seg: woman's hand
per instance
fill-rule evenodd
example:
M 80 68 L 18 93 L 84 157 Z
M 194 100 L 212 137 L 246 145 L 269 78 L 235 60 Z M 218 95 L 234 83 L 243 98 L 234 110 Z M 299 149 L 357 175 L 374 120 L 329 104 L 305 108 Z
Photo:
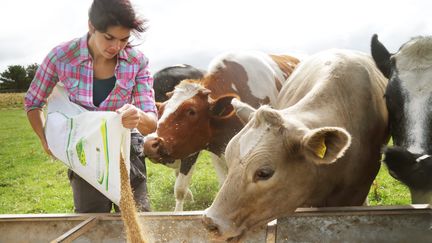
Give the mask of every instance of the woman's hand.
M 138 109 L 138 108 L 131 104 L 125 104 L 124 106 L 116 110 L 116 112 L 122 115 L 122 125 L 126 128 L 130 129 L 139 127 L 138 126 L 140 121 L 141 113 L 142 111 Z
M 55 156 L 54 156 L 49 148 L 48 144 L 47 143 L 46 139 L 40 139 L 42 146 L 45 152 L 52 157 L 55 158 Z
M 131 104 L 125 104 L 124 106 L 117 110 L 118 114 L 122 114 L 122 124 L 124 127 L 129 129 L 136 128 L 142 133 L 140 134 L 146 135 L 155 131 L 156 130 L 157 118 L 153 113 L 146 113 Z

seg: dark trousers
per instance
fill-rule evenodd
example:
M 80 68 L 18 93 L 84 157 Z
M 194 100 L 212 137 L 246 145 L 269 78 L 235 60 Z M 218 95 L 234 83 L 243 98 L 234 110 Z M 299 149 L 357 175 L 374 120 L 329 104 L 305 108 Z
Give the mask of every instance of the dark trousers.
M 68 175 L 73 192 L 75 211 L 77 213 L 110 213 L 113 206 L 115 211 L 119 213 L 119 209 L 116 205 L 100 192 L 71 170 L 69 168 Z M 146 167 L 143 152 L 143 136 L 138 133 L 131 133 L 130 172 L 130 178 L 132 190 L 138 211 L 144 212 L 146 211 L 150 211 L 150 205 L 148 197 L 146 179 Z

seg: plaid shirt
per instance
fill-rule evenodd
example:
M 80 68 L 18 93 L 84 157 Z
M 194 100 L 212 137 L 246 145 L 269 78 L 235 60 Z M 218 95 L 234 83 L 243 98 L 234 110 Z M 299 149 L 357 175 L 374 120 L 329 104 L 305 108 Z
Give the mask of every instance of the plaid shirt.
M 153 79 L 148 70 L 148 60 L 142 53 L 132 48 L 127 47 L 119 52 L 117 59 L 117 64 L 115 70 L 116 83 L 114 88 L 105 100 L 97 108 L 93 103 L 93 62 L 89 52 L 86 35 L 81 38 L 75 39 L 55 47 L 47 56 L 39 67 L 31 84 L 25 96 L 25 107 L 26 111 L 43 107 L 57 82 L 63 83 L 71 101 L 91 111 L 114 111 L 127 103 L 133 104 L 138 108 L 145 112 L 152 112 L 157 114 L 154 98 Z

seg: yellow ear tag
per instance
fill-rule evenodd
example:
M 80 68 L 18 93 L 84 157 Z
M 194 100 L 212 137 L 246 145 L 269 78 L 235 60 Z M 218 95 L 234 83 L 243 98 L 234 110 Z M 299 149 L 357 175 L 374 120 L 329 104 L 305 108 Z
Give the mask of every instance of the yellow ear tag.
M 326 149 L 327 149 L 325 144 L 325 140 L 326 139 L 322 138 L 320 143 L 317 148 L 316 153 L 316 154 L 319 158 L 323 159 L 326 153 Z

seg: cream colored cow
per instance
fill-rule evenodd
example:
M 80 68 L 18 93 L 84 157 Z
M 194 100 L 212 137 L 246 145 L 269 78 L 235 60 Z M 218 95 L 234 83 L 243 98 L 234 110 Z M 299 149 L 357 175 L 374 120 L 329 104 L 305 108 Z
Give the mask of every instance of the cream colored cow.
M 204 218 L 205 225 L 221 239 L 239 239 L 248 229 L 265 224 L 275 218 L 293 213 L 297 207 L 347 206 L 362 205 L 368 193 L 370 186 L 380 167 L 380 148 L 388 140 L 387 122 L 388 118 L 384 98 L 384 92 L 387 81 L 375 66 L 370 56 L 359 52 L 344 50 L 329 50 L 312 56 L 301 62 L 282 88 L 274 109 L 266 105 L 256 110 L 241 102 L 233 100 L 233 104 L 241 118 L 249 123 L 229 142 L 225 154 L 228 166 L 228 176 L 211 207 L 207 209 Z

